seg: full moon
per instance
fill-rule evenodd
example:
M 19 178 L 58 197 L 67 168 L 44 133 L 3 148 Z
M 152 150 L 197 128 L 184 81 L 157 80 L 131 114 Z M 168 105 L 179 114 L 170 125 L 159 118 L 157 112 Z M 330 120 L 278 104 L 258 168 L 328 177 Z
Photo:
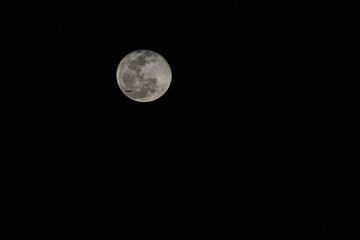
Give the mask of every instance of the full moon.
M 148 102 L 153 101 L 161 97 L 168 89 L 171 83 L 172 73 L 168 62 L 159 54 L 150 50 L 136 50 L 126 55 L 121 61 L 118 66 L 116 75 L 118 84 L 122 92 L 129 98 L 138 102 Z

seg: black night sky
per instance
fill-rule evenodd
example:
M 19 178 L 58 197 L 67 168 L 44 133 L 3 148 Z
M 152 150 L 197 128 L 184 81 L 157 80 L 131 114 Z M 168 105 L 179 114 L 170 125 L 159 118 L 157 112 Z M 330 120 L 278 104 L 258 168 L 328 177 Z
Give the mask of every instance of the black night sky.
M 5 38 L 6 77 L 4 81 L 2 138 L 5 148 L 4 172 L 8 203 L 7 208 L 12 212 L 8 222 L 12 225 L 14 238 L 79 239 L 295 239 L 349 239 L 354 224 L 349 218 L 360 211 L 351 190 L 356 182 L 356 167 L 345 175 L 345 167 L 338 161 L 324 158 L 320 126 L 322 112 L 315 86 L 315 81 L 323 76 L 329 55 L 326 35 L 333 26 L 322 13 L 327 6 L 303 1 L 176 1 L 51 1 L 40 3 L 14 1 L 5 10 L 8 15 Z M 148 103 L 137 103 L 124 96 L 116 83 L 116 69 L 122 57 L 136 49 L 151 49 L 161 54 L 170 64 L 173 76 L 170 88 L 161 99 Z

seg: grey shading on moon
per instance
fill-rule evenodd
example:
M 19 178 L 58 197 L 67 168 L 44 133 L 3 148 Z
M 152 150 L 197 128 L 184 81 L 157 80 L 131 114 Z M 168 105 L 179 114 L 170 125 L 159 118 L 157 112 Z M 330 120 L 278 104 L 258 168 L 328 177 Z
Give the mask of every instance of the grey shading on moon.
M 122 92 L 129 98 L 138 102 L 151 102 L 161 97 L 168 89 L 170 85 L 172 77 L 172 73 L 168 62 L 159 54 L 153 51 L 143 49 L 134 51 L 126 55 L 121 61 L 118 66 L 116 75 L 118 84 Z

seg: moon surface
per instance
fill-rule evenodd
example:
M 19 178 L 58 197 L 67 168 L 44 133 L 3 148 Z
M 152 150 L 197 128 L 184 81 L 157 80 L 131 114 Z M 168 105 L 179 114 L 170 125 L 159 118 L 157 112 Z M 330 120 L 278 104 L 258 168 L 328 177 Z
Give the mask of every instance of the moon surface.
M 169 64 L 161 55 L 153 51 L 144 49 L 134 51 L 126 55 L 121 61 L 118 66 L 116 75 L 118 84 L 122 92 L 129 98 L 138 102 L 148 102 L 153 101 L 161 97 L 169 88 L 171 82 L 172 74 Z

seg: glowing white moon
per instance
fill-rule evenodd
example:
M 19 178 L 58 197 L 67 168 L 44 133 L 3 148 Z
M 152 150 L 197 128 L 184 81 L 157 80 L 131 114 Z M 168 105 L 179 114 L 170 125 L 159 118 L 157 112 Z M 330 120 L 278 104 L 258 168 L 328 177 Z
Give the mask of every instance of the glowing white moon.
M 161 97 L 168 89 L 171 83 L 172 73 L 168 62 L 159 54 L 150 50 L 136 50 L 125 56 L 121 61 L 118 66 L 116 75 L 118 84 L 122 92 L 131 99 L 140 102 L 148 102 L 153 101 Z

